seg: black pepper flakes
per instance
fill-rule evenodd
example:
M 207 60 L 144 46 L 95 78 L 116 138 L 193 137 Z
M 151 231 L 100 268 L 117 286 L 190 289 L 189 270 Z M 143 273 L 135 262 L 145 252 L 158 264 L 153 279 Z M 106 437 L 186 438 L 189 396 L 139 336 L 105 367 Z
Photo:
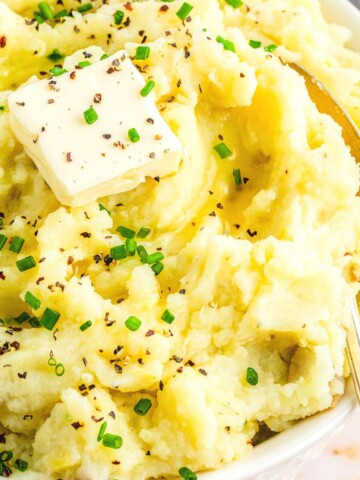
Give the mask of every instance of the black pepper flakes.
M 251 229 L 247 229 L 247 232 L 250 237 L 253 237 L 257 235 L 257 231 L 256 230 L 254 231 L 249 230 Z
M 83 232 L 79 234 L 84 238 L 89 238 L 91 237 L 91 233 L 87 232 Z
M 122 368 L 120 365 L 116 364 L 114 364 L 114 366 L 116 373 L 121 374 L 123 369 Z
M 83 427 L 83 424 L 78 421 L 76 422 L 71 423 L 71 425 L 75 430 L 79 430 L 78 429 Z
M 27 372 L 26 371 L 22 373 L 18 373 L 18 377 L 22 379 L 26 379 L 27 375 Z
M 176 355 L 173 355 L 173 357 L 171 357 L 171 360 L 173 360 L 177 363 L 181 363 L 183 360 L 183 358 Z
M 202 375 L 207 376 L 208 374 L 205 369 L 199 368 L 199 371 Z
M 113 352 L 114 355 L 117 355 L 123 348 L 123 346 L 118 345 Z
M 65 157 L 66 155 L 66 162 L 70 163 L 74 160 L 72 160 L 71 152 L 66 152 Z

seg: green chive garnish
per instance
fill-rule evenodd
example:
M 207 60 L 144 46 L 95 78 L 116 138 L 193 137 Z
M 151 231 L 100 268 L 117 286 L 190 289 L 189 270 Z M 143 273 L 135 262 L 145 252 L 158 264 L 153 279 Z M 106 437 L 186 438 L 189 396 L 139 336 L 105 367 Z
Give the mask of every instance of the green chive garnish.
M 56 77 L 68 72 L 68 70 L 58 67 L 54 67 L 49 70 L 52 75 Z
M 159 275 L 163 269 L 164 267 L 163 263 L 159 262 L 158 262 L 151 266 L 151 268 L 155 274 L 155 276 Z
M 186 480 L 197 480 L 197 475 L 188 468 L 186 467 L 182 467 L 179 469 L 179 473 L 182 478 Z
M 39 25 L 44 23 L 45 21 L 45 20 L 41 14 L 40 12 L 34 12 L 34 18 Z
M 0 462 L 5 462 L 3 463 L 10 461 L 13 457 L 13 453 L 10 451 L 5 450 L 5 451 L 0 452 Z
M 149 235 L 151 231 L 150 228 L 144 227 L 142 227 L 139 231 L 136 236 L 139 238 L 145 238 Z
M 25 241 L 25 240 L 20 237 L 16 236 L 15 236 L 12 241 L 9 247 L 9 250 L 15 253 L 20 253 Z
M 127 238 L 134 238 L 136 233 L 135 231 L 124 226 L 119 226 L 116 230 L 122 237 Z
M 239 185 L 243 183 L 242 177 L 241 174 L 240 169 L 234 169 L 233 172 L 233 174 L 235 185 Z
M 146 46 L 138 46 L 136 50 L 135 57 L 133 57 L 137 60 L 146 60 L 149 58 L 150 54 L 150 47 Z
M 152 406 L 152 402 L 148 399 L 147 398 L 143 398 L 135 405 L 134 409 L 135 413 L 136 413 L 141 416 L 145 416 L 148 412 Z
M 38 7 L 40 11 L 43 18 L 47 20 L 49 19 L 53 19 L 54 17 L 52 10 L 48 2 L 42 2 L 38 4 Z
M 185 20 L 189 15 L 193 8 L 194 7 L 190 4 L 186 2 L 184 2 L 180 8 L 176 13 L 176 14 L 180 19 L 181 20 Z
M 64 375 L 65 372 L 65 368 L 63 364 L 62 363 L 58 363 L 55 367 L 55 374 L 58 376 L 60 376 Z
M 227 4 L 233 7 L 234 8 L 238 8 L 243 5 L 243 1 L 241 0 L 225 0 Z
M 147 263 L 147 260 L 148 254 L 145 248 L 141 245 L 137 246 L 137 249 L 136 249 L 140 259 L 141 263 Z
M 123 22 L 124 16 L 125 15 L 123 11 L 119 10 L 117 10 L 114 14 L 114 22 L 116 25 L 120 25 Z
M 40 322 L 42 326 L 49 330 L 53 330 L 54 326 L 55 326 L 59 319 L 61 314 L 49 308 L 46 308 L 41 318 Z
M 82 5 L 77 8 L 78 12 L 83 13 L 93 9 L 93 5 L 91 3 L 87 3 L 87 4 Z
M 8 239 L 8 237 L 2 234 L 0 234 L 0 250 L 2 250 L 2 249 L 6 243 Z
M 91 124 L 95 123 L 98 119 L 98 115 L 94 108 L 92 107 L 88 108 L 83 114 L 87 124 Z
M 14 464 L 14 468 L 22 472 L 26 471 L 28 467 L 28 462 L 25 462 L 27 461 L 21 459 L 17 459 Z
M 107 423 L 105 420 L 101 425 L 98 433 L 97 440 L 99 443 L 102 440 L 105 434 L 107 427 Z
M 222 142 L 212 148 L 217 152 L 221 159 L 224 159 L 232 155 L 232 151 L 228 148 L 226 144 Z
M 21 324 L 30 319 L 30 315 L 26 312 L 22 312 L 18 317 L 15 317 L 15 321 L 19 324 Z
M 141 89 L 140 94 L 141 96 L 146 97 L 148 96 L 155 86 L 155 81 L 151 80 L 147 82 L 145 86 Z
M 16 265 L 19 271 L 22 272 L 26 271 L 35 267 L 36 266 L 36 262 L 33 256 L 28 256 L 16 262 Z
M 132 331 L 137 331 L 140 327 L 142 323 L 140 319 L 134 316 L 130 316 L 125 322 L 125 324 L 128 329 Z
M 5 111 L 5 106 L 0 106 L 0 111 Z M 1 225 L 2 225 L 1 221 L 0 224 Z M 2 218 L 1 219 L 2 221 Z
M 127 257 L 127 251 L 125 245 L 119 245 L 121 246 L 112 247 L 110 250 L 110 256 L 115 260 L 119 260 L 123 259 Z
M 122 439 L 120 436 L 111 434 L 105 434 L 102 441 L 103 446 L 114 449 L 120 449 L 122 445 Z
M 161 317 L 162 320 L 169 324 L 172 324 L 175 319 L 175 317 L 169 310 L 165 310 Z
M 78 66 L 82 68 L 84 68 L 92 65 L 91 62 L 87 61 L 82 61 L 78 63 Z
M 54 15 L 54 20 L 59 19 L 63 17 L 70 16 L 69 12 L 65 9 L 64 9 L 60 11 Z
M 54 62 L 57 62 L 65 58 L 65 54 L 64 56 L 58 49 L 55 49 L 46 57 L 50 60 Z
M 220 36 L 217 36 L 216 41 L 221 44 L 222 44 L 224 49 L 231 52 L 236 53 L 235 47 L 233 42 L 227 40 Z
M 133 239 L 126 239 L 125 244 L 126 249 L 128 257 L 129 256 L 134 256 L 136 252 L 137 242 Z
M 135 128 L 131 128 L 130 130 L 129 128 L 128 134 L 129 140 L 133 143 L 135 143 L 139 141 L 140 140 L 140 136 L 138 132 Z
M 80 326 L 80 329 L 81 331 L 85 331 L 86 330 L 92 326 L 92 322 L 93 321 L 89 320 L 85 322 Z
M 101 56 L 100 61 L 101 59 L 101 61 L 106 59 L 109 58 L 109 55 L 105 53 Z
M 97 204 L 99 205 L 99 210 L 102 211 L 104 210 L 105 211 L 110 215 L 111 215 L 111 213 L 106 207 L 101 204 Z
M 25 301 L 29 306 L 35 310 L 37 310 L 39 309 L 41 305 L 41 301 L 36 297 L 29 291 L 27 291 L 25 295 Z
M 29 324 L 34 328 L 40 328 L 41 326 L 41 325 L 37 317 L 32 317 L 31 319 L 30 317 Z
M 151 254 L 147 256 L 147 263 L 151 264 L 156 263 L 164 259 L 164 254 L 160 252 L 156 252 L 156 253 Z
M 55 358 L 51 357 L 48 360 L 48 365 L 51 366 L 56 366 L 57 363 Z
M 261 41 L 251 40 L 250 39 L 249 44 L 252 48 L 256 49 L 261 47 Z
M 248 366 L 246 373 L 246 379 L 247 383 L 253 386 L 254 386 L 258 384 L 258 373 L 253 368 L 249 367 Z
M 271 53 L 278 48 L 278 46 L 274 44 L 270 44 L 270 45 L 264 47 L 264 51 Z

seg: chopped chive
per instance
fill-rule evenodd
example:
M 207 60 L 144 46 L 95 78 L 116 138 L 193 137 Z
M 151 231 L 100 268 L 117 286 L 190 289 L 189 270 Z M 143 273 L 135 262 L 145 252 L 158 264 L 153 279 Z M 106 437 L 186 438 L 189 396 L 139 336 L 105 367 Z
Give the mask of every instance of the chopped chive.
M 98 115 L 94 108 L 92 107 L 88 108 L 83 114 L 87 124 L 91 124 L 95 123 L 98 119 Z
M 0 111 L 5 111 L 5 106 L 0 106 Z M 1 221 L 0 224 L 1 225 L 2 225 Z M 1 220 L 2 222 L 2 217 Z
M 234 169 L 233 172 L 233 174 L 235 185 L 239 185 L 243 183 L 242 177 L 241 174 L 240 169 Z
M 54 15 L 50 6 L 48 3 L 49 2 L 40 2 L 38 5 L 38 7 L 40 11 L 43 18 L 47 20 L 55 18 L 54 17 Z
M 98 433 L 97 440 L 99 443 L 102 440 L 105 434 L 107 427 L 107 423 L 105 420 L 101 425 Z
M 15 236 L 11 242 L 10 247 L 9 245 L 9 250 L 15 253 L 20 253 L 25 241 L 23 238 L 16 236 Z
M 146 84 L 140 91 L 140 95 L 144 97 L 147 97 L 153 89 L 155 86 L 155 81 L 151 80 L 146 83 Z
M 236 53 L 234 43 L 220 36 L 217 36 L 216 39 L 217 42 L 223 45 L 223 48 L 228 51 L 230 51 L 234 53 Z
M 89 320 L 85 322 L 80 326 L 80 329 L 81 331 L 85 331 L 86 330 L 92 326 L 92 322 L 93 321 Z
M 58 363 L 55 367 L 55 374 L 58 376 L 63 376 L 65 372 L 65 368 L 63 364 L 62 363 Z
M 251 40 L 250 39 L 249 44 L 252 48 L 256 49 L 261 47 L 261 41 Z
M 8 239 L 8 237 L 2 234 L 0 234 L 0 250 L 2 250 L 2 249 L 6 243 Z
M 65 54 L 64 56 L 58 49 L 54 49 L 46 58 L 54 62 L 57 62 L 65 58 Z
M 161 317 L 162 320 L 169 324 L 172 324 L 175 319 L 175 317 L 169 310 L 165 310 Z
M 133 239 L 126 239 L 125 244 L 126 249 L 128 257 L 129 256 L 134 256 L 136 252 L 137 242 Z
M 125 322 L 125 324 L 128 329 L 132 331 L 137 331 L 140 327 L 142 323 L 140 319 L 134 316 L 130 316 Z
M 278 48 L 278 46 L 274 44 L 269 44 L 271 45 L 268 45 L 264 47 L 264 51 L 271 53 Z
M 0 462 L 5 462 L 3 463 L 10 461 L 13 457 L 13 453 L 11 451 L 5 450 L 1 452 L 0 453 Z
M 15 321 L 19 324 L 21 324 L 30 319 L 30 315 L 26 312 L 22 312 L 18 317 L 15 317 Z
M 110 215 L 111 215 L 111 213 L 106 207 L 101 204 L 97 204 L 99 205 L 99 210 L 102 211 L 104 210 L 105 211 Z
M 49 366 L 53 366 L 55 367 L 57 363 L 55 358 L 51 357 L 48 360 L 48 364 Z
M 46 308 L 41 318 L 40 322 L 42 326 L 49 330 L 52 330 L 58 321 L 60 317 L 61 314 L 49 308 Z
M 164 254 L 160 252 L 156 252 L 147 256 L 147 263 L 151 264 L 156 263 L 164 259 Z
M 49 70 L 52 75 L 56 77 L 68 72 L 69 71 L 63 68 L 58 67 L 54 67 Z
M 28 256 L 16 262 L 16 265 L 19 271 L 22 272 L 26 271 L 35 267 L 36 266 L 36 262 L 33 256 Z
M 248 366 L 246 373 L 246 379 L 247 383 L 253 386 L 254 386 L 258 384 L 258 373 L 253 368 L 249 367 Z
M 180 19 L 181 20 L 185 20 L 189 15 L 193 8 L 194 7 L 190 4 L 186 2 L 184 2 L 180 8 L 176 13 L 176 14 Z
M 83 13 L 93 9 L 93 5 L 91 3 L 87 3 L 87 4 L 82 5 L 78 7 L 77 11 L 81 13 Z
M 145 416 L 148 412 L 152 406 L 152 402 L 150 400 L 146 398 L 143 398 L 139 400 L 139 402 L 135 405 L 134 409 L 135 413 L 136 413 L 141 416 Z
M 224 159 L 232 155 L 232 151 L 228 148 L 226 144 L 222 142 L 212 148 L 217 152 L 221 159 Z
M 39 25 L 44 23 L 45 21 L 45 20 L 41 14 L 40 12 L 34 12 L 34 18 L 35 20 Z
M 101 61 L 106 59 L 109 58 L 109 55 L 105 53 L 101 56 L 100 61 L 101 59 Z
M 123 259 L 127 257 L 127 251 L 125 245 L 119 245 L 121 246 L 112 247 L 110 250 L 110 256 L 115 260 L 119 260 Z
M 136 236 L 139 238 L 145 238 L 150 234 L 151 230 L 151 229 L 146 227 L 142 227 L 139 231 Z
M 37 310 L 39 309 L 41 305 L 41 301 L 36 297 L 29 291 L 27 291 L 25 295 L 25 301 L 29 306 L 35 310 Z
M 65 9 L 64 9 L 60 11 L 54 15 L 54 20 L 59 19 L 63 17 L 70 16 L 69 12 Z
M 134 238 L 136 233 L 135 231 L 124 226 L 119 226 L 116 230 L 122 237 L 127 238 Z
M 185 480 L 197 480 L 197 475 L 188 468 L 186 467 L 181 467 L 179 470 L 179 475 Z
M 163 269 L 164 267 L 163 263 L 159 262 L 158 262 L 151 266 L 151 268 L 155 274 L 155 276 L 159 275 Z
M 135 128 L 131 128 L 130 130 L 129 128 L 128 134 L 129 140 L 133 143 L 135 143 L 139 141 L 140 140 L 140 136 L 138 132 Z
M 78 66 L 82 68 L 84 68 L 92 65 L 91 62 L 87 61 L 82 61 L 78 63 Z
M 141 263 L 147 263 L 147 260 L 148 254 L 146 250 L 142 245 L 138 245 L 136 249 L 140 259 Z
M 41 326 L 41 325 L 37 317 L 32 317 L 31 319 L 30 317 L 29 323 L 32 327 L 33 328 L 40 328 Z
M 124 12 L 120 10 L 117 10 L 114 14 L 114 22 L 116 25 L 120 25 L 122 22 L 124 18 Z
M 233 7 L 234 8 L 238 8 L 243 5 L 243 1 L 241 0 L 225 0 L 227 4 Z
M 120 449 L 122 445 L 123 442 L 121 437 L 117 435 L 109 434 L 105 434 L 102 441 L 103 446 L 114 449 Z
M 4 226 L 3 225 L 4 222 L 2 217 L 0 217 L 0 226 Z M 5 107 L 1 107 L 0 105 L 0 110 L 4 110 Z
M 150 54 L 150 47 L 148 46 L 138 46 L 136 50 L 135 57 L 133 57 L 137 60 L 146 60 L 149 58 Z
M 25 462 L 27 461 L 21 459 L 17 459 L 14 464 L 14 468 L 22 472 L 26 471 L 28 467 L 28 462 Z

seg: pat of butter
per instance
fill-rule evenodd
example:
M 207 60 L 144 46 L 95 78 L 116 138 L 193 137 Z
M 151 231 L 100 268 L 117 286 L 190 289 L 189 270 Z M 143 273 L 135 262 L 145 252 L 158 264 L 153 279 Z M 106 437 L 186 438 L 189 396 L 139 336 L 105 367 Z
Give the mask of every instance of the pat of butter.
M 125 51 L 120 51 L 110 57 L 85 68 L 26 85 L 9 95 L 10 123 L 13 133 L 21 143 L 60 202 L 70 206 L 80 206 L 102 197 L 132 189 L 145 180 L 145 176 L 162 177 L 177 171 L 181 156 L 181 143 L 161 116 L 151 95 L 144 98 L 140 93 L 145 83 Z M 93 123 L 88 125 L 83 113 L 92 107 L 99 118 Z M 128 131 L 135 128 L 141 139 L 135 143 L 129 140 Z

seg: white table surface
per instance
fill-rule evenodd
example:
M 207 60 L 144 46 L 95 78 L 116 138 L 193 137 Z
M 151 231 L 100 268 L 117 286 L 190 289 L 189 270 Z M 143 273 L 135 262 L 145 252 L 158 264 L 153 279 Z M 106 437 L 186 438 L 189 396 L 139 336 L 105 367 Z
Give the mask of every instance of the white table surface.
M 319 459 L 308 463 L 306 467 L 303 471 L 297 478 L 297 480 L 360 480 L 360 407 L 346 423 L 343 432 L 333 439 Z

